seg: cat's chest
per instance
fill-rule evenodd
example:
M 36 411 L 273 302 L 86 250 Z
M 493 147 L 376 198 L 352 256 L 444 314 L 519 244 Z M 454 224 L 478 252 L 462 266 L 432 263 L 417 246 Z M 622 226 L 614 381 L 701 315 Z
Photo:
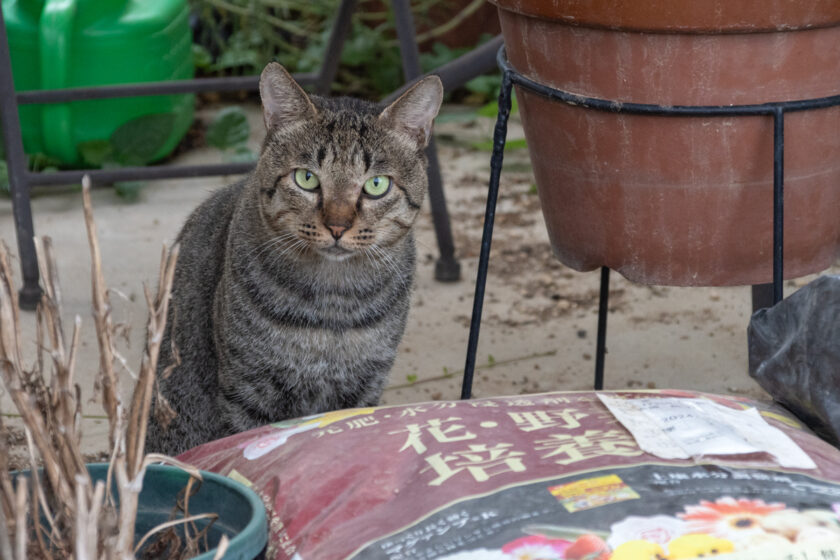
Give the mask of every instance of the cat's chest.
M 388 335 L 377 329 L 352 329 L 344 331 L 335 331 L 327 329 L 287 329 L 277 330 L 269 334 L 265 341 L 268 351 L 279 360 L 287 363 L 294 362 L 299 366 L 332 365 L 354 362 L 367 359 L 371 355 L 387 351 L 386 347 L 390 345 L 382 338 Z

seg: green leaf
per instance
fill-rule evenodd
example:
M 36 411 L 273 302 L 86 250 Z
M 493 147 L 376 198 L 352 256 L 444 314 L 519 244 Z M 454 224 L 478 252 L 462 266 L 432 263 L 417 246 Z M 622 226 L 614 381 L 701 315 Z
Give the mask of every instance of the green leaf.
M 424 72 L 428 72 L 454 60 L 469 51 L 469 48 L 457 48 L 453 49 L 442 43 L 433 43 L 431 52 L 420 53 L 421 68 Z
M 226 158 L 229 162 L 238 163 L 249 163 L 257 160 L 257 155 L 245 145 L 241 145 L 236 147 L 232 153 Z
M 495 365 L 496 361 L 493 355 L 488 355 L 488 365 L 492 366 Z
M 45 171 L 49 169 L 56 169 L 60 168 L 63 162 L 55 158 L 42 153 L 28 154 L 29 164 L 29 169 L 33 171 Z
M 0 160 L 0 193 L 6 194 L 10 194 L 10 185 L 8 175 L 7 163 L 3 160 Z
M 498 113 L 498 101 L 491 101 L 477 110 L 478 115 L 487 117 L 496 118 Z M 515 92 L 512 96 L 511 114 L 518 114 L 518 104 Z
M 119 163 L 126 166 L 143 165 L 150 162 L 168 140 L 170 136 L 174 125 L 175 117 L 173 113 L 159 113 L 146 115 L 130 120 L 118 128 L 110 137 L 110 142 L 113 148 L 114 159 Z
M 202 45 L 193 43 L 192 50 L 193 62 L 196 68 L 204 70 L 210 68 L 212 64 L 212 57 L 209 51 Z
M 505 151 L 527 148 L 527 140 L 523 138 L 519 139 L 508 140 L 505 144 Z M 493 151 L 493 140 L 485 140 L 487 141 L 474 142 L 470 145 L 476 149 L 484 151 Z
M 260 65 L 260 60 L 259 53 L 253 49 L 242 49 L 232 48 L 223 52 L 216 63 L 212 67 L 214 71 L 224 70 L 241 67 L 252 69 L 257 69 Z
M 408 374 L 407 373 L 406 378 L 409 383 L 413 383 L 416 382 L 417 379 L 417 375 L 415 374 Z
M 465 88 L 472 93 L 482 95 L 486 98 L 491 99 L 498 97 L 501 85 L 501 74 L 491 74 L 476 77 L 466 83 Z
M 113 154 L 113 147 L 109 140 L 93 140 L 78 143 L 77 148 L 85 164 L 94 167 L 101 167 Z
M 221 149 L 226 149 L 234 147 L 247 141 L 250 134 L 250 127 L 245 112 L 241 107 L 235 106 L 231 106 L 223 109 L 217 114 L 208 128 L 205 138 L 208 144 Z
M 125 181 L 114 183 L 115 193 L 127 202 L 134 202 L 138 201 L 142 190 L 148 183 L 144 181 Z
M 371 29 L 363 26 L 354 27 L 350 40 L 346 40 L 341 56 L 341 62 L 351 66 L 359 66 L 364 64 L 370 62 L 380 49 L 381 44 L 381 40 L 378 33 Z

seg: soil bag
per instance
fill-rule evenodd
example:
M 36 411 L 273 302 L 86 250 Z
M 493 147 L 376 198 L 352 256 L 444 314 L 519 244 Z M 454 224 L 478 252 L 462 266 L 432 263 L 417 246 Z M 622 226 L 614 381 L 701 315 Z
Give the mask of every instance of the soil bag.
M 760 310 L 753 315 L 748 329 L 749 363 L 749 374 L 777 401 L 789 409 L 819 435 L 837 446 L 840 442 L 840 276 L 826 275 L 820 277 L 773 307 Z
M 790 414 L 775 404 L 687 391 L 562 392 L 336 411 L 273 424 L 204 444 L 179 457 L 202 469 L 228 476 L 250 487 L 262 498 L 269 516 L 268 560 L 522 560 L 638 560 L 644 558 L 692 559 L 726 553 L 726 560 L 840 560 L 840 451 L 810 432 Z M 632 404 L 648 418 L 663 419 L 665 429 L 698 424 L 699 409 L 716 410 L 715 419 L 747 413 L 766 424 L 799 453 L 811 464 L 798 467 L 782 465 L 775 454 L 755 449 L 736 449 L 736 454 L 716 455 L 722 441 L 704 441 L 702 451 L 668 459 L 645 451 L 625 425 L 603 404 L 604 397 L 628 410 Z M 626 421 L 633 430 L 650 424 Z M 687 416 L 677 404 L 696 410 Z M 756 433 L 744 440 L 754 445 Z

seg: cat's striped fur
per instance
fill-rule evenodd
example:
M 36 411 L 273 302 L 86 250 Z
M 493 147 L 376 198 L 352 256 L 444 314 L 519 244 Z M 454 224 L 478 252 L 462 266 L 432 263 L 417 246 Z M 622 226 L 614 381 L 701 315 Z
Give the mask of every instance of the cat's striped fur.
M 443 93 L 438 78 L 426 78 L 386 109 L 353 99 L 310 99 L 278 64 L 270 64 L 262 74 L 261 89 L 268 132 L 254 174 L 216 193 L 190 216 L 179 235 L 180 255 L 175 274 L 172 311 L 160 360 L 159 390 L 177 415 L 168 422 L 157 397 L 150 423 L 147 449 L 175 454 L 206 441 L 279 420 L 340 408 L 375 405 L 380 397 L 406 324 L 415 265 L 414 241 L 411 229 L 427 189 L 425 147 Z M 392 188 L 380 198 L 367 197 L 360 189 L 370 176 L 391 176 Z M 321 185 L 311 192 L 295 183 L 295 169 L 313 170 Z M 177 358 L 179 362 L 167 377 L 163 370 Z

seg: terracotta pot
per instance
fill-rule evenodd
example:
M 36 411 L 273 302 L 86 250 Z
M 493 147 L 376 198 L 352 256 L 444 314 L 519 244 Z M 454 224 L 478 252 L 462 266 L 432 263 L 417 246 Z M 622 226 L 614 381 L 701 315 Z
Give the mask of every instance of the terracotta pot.
M 771 117 L 668 117 L 613 114 L 547 100 L 526 90 L 516 89 L 548 230 L 557 257 L 568 266 L 583 271 L 606 265 L 636 282 L 671 285 L 742 285 L 772 282 L 772 229 L 773 125 Z M 498 7 L 509 60 L 517 71 L 541 83 L 578 94 L 619 101 L 668 105 L 730 105 L 814 98 L 840 94 L 840 3 L 835 0 L 695 0 L 687 3 L 680 0 L 493 0 Z M 785 277 L 795 277 L 827 268 L 840 254 L 840 107 L 785 115 Z

